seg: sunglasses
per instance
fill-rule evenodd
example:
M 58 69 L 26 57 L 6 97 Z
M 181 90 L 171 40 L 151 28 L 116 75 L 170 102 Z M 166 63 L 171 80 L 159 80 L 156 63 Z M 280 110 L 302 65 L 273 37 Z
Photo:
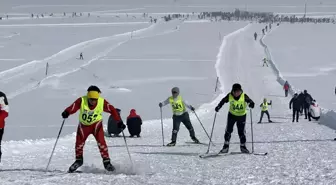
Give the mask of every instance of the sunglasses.
M 174 91 L 171 93 L 176 94 L 179 92 Z

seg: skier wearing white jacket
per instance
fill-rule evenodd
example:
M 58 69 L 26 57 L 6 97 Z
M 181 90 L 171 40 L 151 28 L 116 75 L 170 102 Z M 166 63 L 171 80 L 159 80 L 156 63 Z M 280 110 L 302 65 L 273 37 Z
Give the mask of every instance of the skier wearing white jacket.
M 195 132 L 190 120 L 190 118 L 186 108 L 188 108 L 193 111 L 196 110 L 192 106 L 188 104 L 183 100 L 178 87 L 174 87 L 173 89 L 172 87 L 172 96 L 168 98 L 163 102 L 158 103 L 160 107 L 162 107 L 168 104 L 171 104 L 173 113 L 173 118 L 172 116 L 173 122 L 173 127 L 171 143 L 170 143 L 166 146 L 175 146 L 176 144 L 177 134 L 179 130 L 180 125 L 181 121 L 189 131 L 190 136 L 192 140 L 196 143 L 199 143 L 199 141 L 195 136 Z

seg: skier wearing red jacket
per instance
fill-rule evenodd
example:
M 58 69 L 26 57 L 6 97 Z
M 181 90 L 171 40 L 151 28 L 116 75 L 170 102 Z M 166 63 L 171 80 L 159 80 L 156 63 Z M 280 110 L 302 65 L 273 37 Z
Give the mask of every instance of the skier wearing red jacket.
M 2 154 L 1 149 L 1 143 L 4 132 L 5 122 L 5 120 L 8 116 L 9 109 L 8 105 L 8 101 L 6 95 L 2 92 L 0 90 L 0 161 L 1 163 L 1 158 Z
M 77 129 L 75 149 L 76 157 L 76 161 L 69 167 L 69 172 L 73 172 L 83 165 L 83 149 L 86 140 L 89 135 L 93 134 L 97 142 L 100 153 L 103 159 L 103 163 L 106 170 L 111 171 L 115 170 L 114 166 L 111 164 L 109 156 L 108 149 L 104 136 L 102 120 L 103 119 L 102 114 L 104 112 L 110 113 L 116 121 L 120 129 L 125 129 L 126 127 L 122 121 L 115 108 L 107 102 L 104 98 L 100 97 L 101 90 L 96 86 L 90 86 L 87 91 L 88 91 L 87 95 L 79 98 L 72 104 L 62 113 L 62 117 L 65 119 L 69 117 L 69 115 L 73 114 L 80 110 L 79 117 L 79 124 Z

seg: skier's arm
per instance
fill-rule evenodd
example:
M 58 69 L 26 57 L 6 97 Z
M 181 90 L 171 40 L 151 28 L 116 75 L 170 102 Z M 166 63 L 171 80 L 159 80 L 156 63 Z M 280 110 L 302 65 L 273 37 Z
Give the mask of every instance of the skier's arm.
M 191 110 L 193 109 L 193 107 L 187 103 L 188 102 L 183 100 L 184 105 Z
M 78 98 L 75 102 L 65 109 L 65 113 L 66 112 L 70 115 L 75 113 L 79 110 L 81 106 L 82 98 L 80 98 L 82 97 Z
M 168 104 L 169 104 L 169 99 L 168 97 L 165 101 L 161 102 L 162 104 L 162 106 L 164 106 Z
M 245 95 L 245 102 L 248 103 L 250 108 L 254 108 L 254 104 L 255 104 L 249 97 L 247 94 L 243 94 Z
M 262 107 L 263 102 L 262 104 L 261 102 L 260 107 Z
M 118 123 L 122 120 L 121 119 L 116 109 L 110 104 L 105 99 L 104 101 L 104 112 L 110 113 L 113 118 L 116 122 L 117 123 Z
M 229 93 L 219 102 L 220 103 L 216 106 L 220 109 L 224 104 L 229 102 L 229 94 L 231 93 Z
M 290 110 L 293 102 L 293 98 L 290 100 L 289 106 Z

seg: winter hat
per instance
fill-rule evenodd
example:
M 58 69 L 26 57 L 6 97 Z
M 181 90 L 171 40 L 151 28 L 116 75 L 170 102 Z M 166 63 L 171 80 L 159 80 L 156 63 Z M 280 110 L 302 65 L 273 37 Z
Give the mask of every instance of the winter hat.
M 233 91 L 242 90 L 241 85 L 239 83 L 235 83 L 234 85 L 233 83 L 232 90 Z
M 88 91 L 87 96 L 89 99 L 98 99 L 100 96 L 101 91 L 100 90 L 97 86 L 91 85 L 93 86 L 91 86 L 86 90 Z
M 171 91 L 173 92 L 171 93 L 176 92 L 178 95 L 180 92 L 178 87 L 174 87 L 174 89 L 173 87 Z

